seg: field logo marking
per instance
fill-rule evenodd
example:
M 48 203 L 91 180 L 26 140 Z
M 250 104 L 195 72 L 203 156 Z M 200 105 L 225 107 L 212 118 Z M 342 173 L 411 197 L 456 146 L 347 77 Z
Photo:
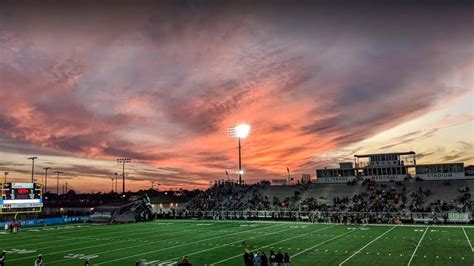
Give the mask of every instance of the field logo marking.
M 424 232 L 417 245 L 407 265 L 409 266 L 411 263 L 414 257 L 416 252 L 425 236 L 429 229 L 429 225 Z
M 140 266 L 175 266 L 178 264 L 175 262 L 161 262 L 160 264 L 160 260 L 148 261 L 146 259 L 143 259 L 139 260 L 137 265 Z
M 474 252 L 474 249 L 470 241 L 470 239 L 469 239 L 465 230 L 464 227 L 461 227 L 468 242 L 472 252 Z
M 12 250 L 8 250 L 4 251 L 8 254 L 8 253 L 13 254 L 25 254 L 34 253 L 37 251 L 35 250 L 19 249 L 10 249 Z
M 393 227 L 386 231 L 382 234 L 373 240 L 368 243 L 345 260 L 339 264 L 339 266 L 343 265 L 345 263 L 350 260 L 350 259 L 356 255 L 361 251 L 374 242 L 382 237 L 386 234 L 388 233 L 395 228 L 397 227 L 395 226 L 393 226 Z
M 98 255 L 93 255 L 95 254 L 90 255 L 80 254 L 69 254 L 63 257 L 66 259 L 72 259 L 87 260 L 99 257 Z

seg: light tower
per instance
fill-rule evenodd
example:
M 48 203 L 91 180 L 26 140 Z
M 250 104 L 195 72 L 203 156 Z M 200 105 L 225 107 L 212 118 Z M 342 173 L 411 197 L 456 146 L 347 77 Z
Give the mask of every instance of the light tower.
M 247 124 L 241 124 L 229 129 L 228 132 L 230 136 L 234 137 L 238 139 L 238 145 L 239 165 L 238 173 L 239 175 L 239 185 L 242 185 L 242 176 L 244 172 L 243 172 L 242 168 L 241 149 L 241 139 L 245 138 L 249 135 L 251 127 Z
M 115 192 L 118 193 L 118 189 L 117 185 L 118 181 L 117 182 L 118 178 L 118 173 L 114 173 L 115 177 Z
M 52 169 L 50 168 L 52 167 L 47 167 L 43 168 L 45 170 L 45 174 L 44 187 L 44 193 L 47 193 L 47 186 L 48 170 Z
M 35 156 L 34 157 L 30 157 L 26 159 L 32 160 L 32 172 L 31 179 L 31 183 L 34 183 L 34 163 L 35 159 L 39 158 Z
M 59 175 L 63 173 L 62 171 L 55 171 L 55 172 L 57 175 L 57 195 L 59 195 Z
M 129 158 L 118 158 L 117 161 L 117 163 L 121 163 L 123 167 L 122 177 L 123 181 L 123 189 L 122 193 L 125 194 L 125 165 L 126 163 L 130 163 L 131 161 L 131 159 Z

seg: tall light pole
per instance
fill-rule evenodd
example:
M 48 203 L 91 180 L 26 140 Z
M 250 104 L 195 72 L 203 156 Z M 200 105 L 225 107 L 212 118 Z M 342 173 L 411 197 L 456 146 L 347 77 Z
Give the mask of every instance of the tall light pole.
M 59 175 L 63 173 L 62 171 L 55 171 L 55 172 L 57 175 L 57 195 L 59 195 Z
M 43 169 L 45 170 L 45 174 L 44 187 L 44 193 L 47 193 L 47 186 L 48 170 L 52 169 L 50 168 L 52 167 L 44 167 Z
M 117 182 L 118 178 L 118 173 L 114 173 L 115 177 L 115 192 L 118 193 L 118 189 L 117 185 L 118 181 Z
M 251 127 L 247 124 L 241 124 L 239 125 L 229 129 L 228 132 L 231 136 L 237 138 L 238 140 L 239 169 L 238 168 L 239 180 L 239 185 L 242 185 L 242 178 L 243 172 L 242 168 L 241 147 L 241 139 L 245 138 L 249 135 Z
M 30 157 L 27 159 L 32 160 L 32 172 L 31 179 L 31 183 L 34 183 L 34 163 L 35 159 L 39 158 L 35 156 L 34 157 Z
M 121 163 L 123 167 L 122 178 L 123 184 L 122 193 L 125 194 L 125 165 L 126 163 L 130 163 L 131 161 L 131 159 L 129 158 L 118 158 L 117 161 L 117 163 Z
M 7 183 L 7 177 L 9 173 L 10 172 L 4 172 L 4 183 Z

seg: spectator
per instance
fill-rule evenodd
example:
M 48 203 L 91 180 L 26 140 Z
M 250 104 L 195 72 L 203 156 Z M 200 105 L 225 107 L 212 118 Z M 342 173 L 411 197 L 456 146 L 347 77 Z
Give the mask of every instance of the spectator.
M 261 262 L 260 253 L 258 250 L 253 259 L 253 266 L 261 266 Z
M 283 263 L 284 256 L 283 255 L 281 252 L 282 251 L 278 251 L 277 255 L 276 256 L 276 261 L 278 264 L 279 266 L 282 262 Z
M 0 266 L 5 266 L 5 263 L 6 255 L 4 251 L 0 254 Z
M 262 251 L 261 258 L 261 266 L 268 266 L 268 259 L 264 251 Z
M 276 255 L 273 250 L 271 251 L 270 252 L 270 256 L 269 261 L 271 266 L 275 266 L 277 265 L 276 256 Z
M 247 266 L 253 266 L 253 259 L 251 254 L 249 250 L 247 249 L 246 249 L 243 257 L 244 261 L 244 265 Z
M 288 254 L 289 253 L 284 253 L 283 261 L 283 265 L 285 266 L 289 266 L 290 264 L 290 258 Z
M 42 259 L 42 255 L 38 255 L 35 261 L 35 266 L 41 266 L 43 265 L 42 262 L 43 264 Z

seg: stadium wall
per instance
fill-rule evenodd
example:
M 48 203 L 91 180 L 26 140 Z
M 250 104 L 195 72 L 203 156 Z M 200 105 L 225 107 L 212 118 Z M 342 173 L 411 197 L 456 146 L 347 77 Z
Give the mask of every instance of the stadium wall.
M 82 223 L 88 221 L 89 221 L 89 216 L 77 216 L 75 217 L 60 217 L 52 218 L 36 219 L 22 220 L 20 221 L 21 227 L 30 227 L 34 226 L 51 225 L 70 223 Z M 11 221 L 0 221 L 0 228 L 4 228 L 5 224 L 10 224 L 13 222 Z

